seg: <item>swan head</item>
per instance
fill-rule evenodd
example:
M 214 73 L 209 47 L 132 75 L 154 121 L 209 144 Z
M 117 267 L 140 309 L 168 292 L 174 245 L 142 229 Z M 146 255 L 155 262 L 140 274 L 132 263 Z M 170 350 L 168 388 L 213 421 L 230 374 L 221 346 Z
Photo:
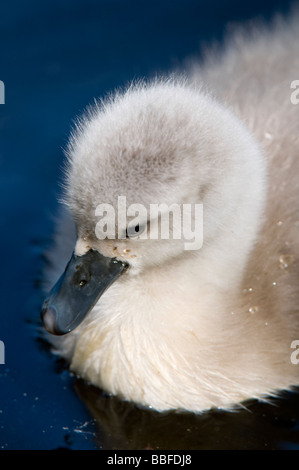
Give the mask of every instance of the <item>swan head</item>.
M 177 82 L 132 86 L 124 93 L 118 93 L 101 103 L 97 103 L 79 122 L 69 144 L 65 199 L 77 226 L 77 240 L 72 261 L 45 303 L 42 315 L 47 328 L 51 333 L 68 332 L 81 321 L 111 282 L 124 282 L 128 279 L 154 269 L 163 271 L 163 267 L 172 265 L 174 270 L 182 266 L 185 274 L 195 263 L 203 282 L 214 283 L 226 288 L 240 280 L 246 259 L 256 237 L 261 220 L 265 187 L 265 168 L 260 150 L 246 128 L 234 114 L 203 91 Z M 75 282 L 87 281 L 78 277 L 78 269 L 94 279 L 95 289 L 89 297 L 76 285 L 76 294 L 68 288 Z M 104 283 L 96 276 L 94 268 L 102 264 L 109 273 L 109 282 Z M 65 309 L 69 311 L 66 323 L 73 326 L 57 328 L 58 319 Z M 75 297 L 75 304 L 84 304 L 81 314 L 73 314 L 79 307 L 71 307 L 68 298 Z M 162 233 L 161 219 L 166 220 L 166 233 Z M 79 260 L 83 267 L 77 268 Z

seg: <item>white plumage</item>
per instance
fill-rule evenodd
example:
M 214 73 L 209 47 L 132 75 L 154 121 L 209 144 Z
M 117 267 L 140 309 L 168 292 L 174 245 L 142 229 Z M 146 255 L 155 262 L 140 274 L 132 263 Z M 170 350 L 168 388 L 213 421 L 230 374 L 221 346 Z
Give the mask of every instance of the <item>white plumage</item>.
M 76 254 L 80 256 L 92 248 L 107 256 L 126 260 L 131 266 L 103 295 L 92 310 L 75 330 L 64 336 L 50 338 L 57 352 L 68 360 L 73 371 L 91 383 L 128 400 L 160 410 L 177 408 L 199 412 L 214 406 L 228 409 L 251 397 L 265 398 L 299 383 L 299 366 L 291 362 L 291 342 L 299 339 L 298 288 L 299 222 L 298 206 L 299 186 L 299 106 L 291 103 L 291 82 L 299 77 L 299 40 L 298 15 L 286 23 L 280 19 L 271 29 L 260 27 L 248 33 L 243 31 L 231 37 L 223 51 L 209 54 L 203 64 L 192 63 L 186 80 L 175 78 L 133 85 L 127 91 L 118 93 L 96 106 L 82 119 L 72 137 L 69 148 L 65 199 L 77 226 Z M 185 251 L 182 240 L 98 240 L 95 235 L 95 209 L 101 201 L 116 206 L 118 195 L 126 196 L 127 203 L 142 203 L 146 208 L 152 203 L 202 203 L 204 212 L 204 235 L 202 249 L 195 251 Z M 51 283 L 61 274 L 64 250 L 69 255 L 73 241 L 73 228 L 68 218 L 63 215 L 58 225 L 54 246 L 49 256 L 54 267 L 46 273 Z

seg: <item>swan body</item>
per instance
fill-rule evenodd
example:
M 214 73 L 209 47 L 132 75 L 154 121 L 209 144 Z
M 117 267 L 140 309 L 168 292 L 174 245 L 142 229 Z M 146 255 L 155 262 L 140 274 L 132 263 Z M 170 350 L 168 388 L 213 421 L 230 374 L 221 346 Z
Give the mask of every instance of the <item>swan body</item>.
M 299 339 L 298 289 L 299 221 L 298 207 L 299 142 L 298 137 L 299 107 L 290 102 L 290 83 L 297 78 L 299 67 L 297 22 L 286 25 L 282 21 L 268 30 L 234 36 L 221 56 L 211 54 L 204 64 L 192 64 L 188 80 L 167 79 L 133 85 L 123 93 L 117 93 L 93 108 L 82 118 L 70 140 L 65 198 L 71 219 L 65 215 L 59 221 L 54 247 L 49 256 L 54 267 L 47 275 L 51 283 L 61 273 L 63 260 L 75 244 L 75 260 L 81 259 L 92 250 L 109 259 L 118 259 L 129 268 L 104 292 L 78 326 L 64 336 L 50 336 L 56 352 L 68 360 L 73 371 L 89 382 L 123 398 L 158 410 L 183 409 L 198 412 L 214 407 L 229 409 L 249 398 L 266 398 L 299 383 L 299 366 L 291 362 L 292 342 Z M 101 239 L 95 234 L 97 205 L 104 202 L 117 209 L 118 196 L 125 196 L 127 204 L 141 203 L 146 209 L 152 204 L 203 204 L 203 242 L 200 249 L 186 251 L 183 239 L 154 240 L 140 236 L 129 238 Z

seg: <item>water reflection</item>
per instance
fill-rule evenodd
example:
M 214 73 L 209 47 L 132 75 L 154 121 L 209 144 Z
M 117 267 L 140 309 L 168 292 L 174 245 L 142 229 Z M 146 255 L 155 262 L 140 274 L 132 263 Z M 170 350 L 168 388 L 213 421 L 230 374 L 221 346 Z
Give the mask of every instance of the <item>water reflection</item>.
M 97 438 L 99 448 L 110 450 L 130 450 L 151 449 L 156 450 L 229 449 L 299 449 L 299 393 L 285 393 L 278 399 L 273 399 L 271 404 L 262 403 L 255 401 L 246 403 L 246 409 L 231 413 L 215 410 L 200 415 L 172 412 L 158 413 L 148 409 L 139 408 L 131 403 L 124 402 L 115 397 L 108 396 L 95 387 L 88 385 L 83 380 L 75 379 L 75 390 L 87 407 L 98 427 Z

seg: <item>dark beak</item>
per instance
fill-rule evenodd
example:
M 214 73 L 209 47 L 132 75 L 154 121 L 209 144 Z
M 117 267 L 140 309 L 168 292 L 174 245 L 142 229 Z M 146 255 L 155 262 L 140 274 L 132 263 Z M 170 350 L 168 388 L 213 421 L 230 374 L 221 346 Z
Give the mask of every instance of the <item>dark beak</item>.
M 78 326 L 93 307 L 104 292 L 127 268 L 127 264 L 114 258 L 105 257 L 96 251 L 90 250 L 86 254 L 79 256 L 73 254 L 63 274 L 52 289 L 44 303 L 42 308 L 41 317 L 46 330 L 51 333 L 57 335 L 62 335 L 68 333 Z

